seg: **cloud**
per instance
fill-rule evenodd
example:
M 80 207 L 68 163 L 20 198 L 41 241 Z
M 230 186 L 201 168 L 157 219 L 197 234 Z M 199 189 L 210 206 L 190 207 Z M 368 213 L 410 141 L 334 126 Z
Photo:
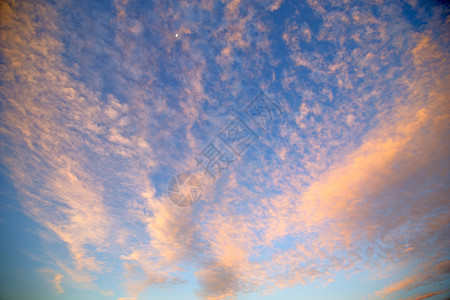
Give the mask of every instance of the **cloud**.
M 145 202 L 140 203 L 136 202 L 134 208 L 130 210 L 131 216 L 145 228 L 145 232 L 143 232 L 139 242 L 134 244 L 131 248 L 131 253 L 124 255 L 120 257 L 126 270 L 127 280 L 127 290 L 132 295 L 137 296 L 145 290 L 148 286 L 160 285 L 178 284 L 185 281 L 176 274 L 184 268 L 180 265 L 183 261 L 196 260 L 201 250 L 201 245 L 197 236 L 197 227 L 193 219 L 192 208 L 189 207 L 182 210 L 175 206 L 168 203 L 168 199 L 163 200 L 156 198 L 153 190 L 147 190 L 141 194 Z M 148 182 L 143 186 L 148 186 Z
M 46 247 L 49 256 L 57 259 L 54 267 L 62 270 L 74 281 L 90 283 L 94 278 L 85 272 L 98 272 L 106 269 L 96 256 L 111 246 L 108 242 L 112 221 L 103 199 L 103 184 L 96 174 L 99 170 L 90 162 L 90 158 L 107 152 L 127 156 L 135 155 L 140 146 L 118 144 L 105 142 L 101 136 L 107 126 L 118 138 L 124 129 L 111 116 L 118 116 L 126 111 L 126 105 L 122 105 L 109 94 L 110 104 L 103 105 L 99 98 L 99 94 L 91 91 L 84 85 L 71 77 L 71 69 L 65 65 L 62 58 L 63 47 L 59 40 L 62 34 L 58 29 L 61 20 L 54 8 L 43 3 L 15 2 L 2 2 L 2 57 L 6 63 L 1 66 L 6 75 L 2 90 L 5 108 L 2 112 L 2 149 L 11 154 L 2 157 L 9 169 L 15 186 L 22 196 L 21 201 L 25 213 L 42 225 L 45 230 L 58 238 L 55 244 L 62 243 L 67 248 L 69 259 L 57 255 L 52 247 Z M 131 137 L 138 144 L 139 138 Z
M 450 260 L 444 260 L 433 265 L 428 265 L 424 268 L 422 272 L 418 272 L 413 275 L 402 280 L 398 282 L 393 283 L 374 294 L 379 297 L 385 298 L 400 291 L 407 291 L 412 290 L 420 286 L 429 284 L 439 282 L 448 278 L 450 271 Z M 423 299 L 428 298 L 434 295 L 439 294 L 446 292 L 446 291 L 445 291 L 417 298 L 418 299 Z
M 57 272 L 43 269 L 60 292 L 62 279 L 93 285 L 98 277 L 116 268 L 124 275 L 126 291 L 134 300 L 149 287 L 183 284 L 183 272 L 193 269 L 199 283 L 198 296 L 209 299 L 220 299 L 255 292 L 266 294 L 279 288 L 318 281 L 330 281 L 340 271 L 349 273 L 386 263 L 421 266 L 422 271 L 382 289 L 377 295 L 386 296 L 445 279 L 448 272 L 444 243 L 449 219 L 447 198 L 448 188 L 442 183 L 448 176 L 448 56 L 443 46 L 449 35 L 443 34 L 444 43 L 437 39 L 428 27 L 415 35 L 402 19 L 396 4 L 385 5 L 378 18 L 365 5 L 347 10 L 344 4 L 307 1 L 323 22 L 318 28 L 294 15 L 275 34 L 269 15 L 281 7 L 282 0 L 253 5 L 231 0 L 224 4 L 223 16 L 218 16 L 219 5 L 206 1 L 172 7 L 162 3 L 155 4 L 151 18 L 133 2 L 116 1 L 110 28 L 95 28 L 86 39 L 63 29 L 61 12 L 49 4 L 25 2 L 2 2 L 2 72 L 4 76 L 1 127 L 3 160 L 7 165 L 25 212 L 42 226 L 48 256 Z M 195 167 L 194 157 L 215 133 L 220 131 L 251 93 L 250 81 L 254 79 L 278 99 L 289 98 L 285 107 L 293 118 L 279 126 L 281 142 L 266 133 L 214 186 L 205 181 L 202 202 L 182 210 L 172 204 L 164 192 L 170 173 Z M 290 53 L 279 59 L 270 38 L 277 33 Z M 114 37 L 109 40 L 102 38 L 101 30 L 112 30 Z M 281 83 L 276 82 L 274 67 L 281 69 Z M 107 255 L 119 261 L 112 265 L 103 259 Z M 109 64 L 93 63 L 105 55 Z M 86 70 L 96 70 L 96 75 L 85 74 Z M 65 59 L 66 50 L 72 59 Z
M 448 122 L 448 105 L 445 100 L 449 90 L 444 83 L 448 77 L 440 66 L 446 62 L 446 55 L 426 36 L 416 36 L 416 46 L 411 48 L 412 60 L 416 62 L 413 70 L 397 80 L 398 85 L 408 81 L 408 91 L 394 100 L 396 104 L 389 112 L 378 115 L 377 124 L 363 136 L 361 144 L 353 149 L 345 147 L 329 158 L 329 166 L 317 172 L 317 176 L 307 179 L 307 186 L 296 184 L 298 177 L 295 168 L 284 168 L 278 172 L 275 167 L 262 166 L 262 171 L 268 177 L 258 176 L 254 169 L 241 170 L 236 180 L 242 182 L 249 178 L 254 186 L 264 186 L 269 190 L 276 186 L 282 193 L 278 196 L 255 196 L 242 185 L 225 187 L 220 206 L 212 206 L 208 212 L 212 217 L 204 215 L 202 219 L 206 226 L 203 233 L 211 243 L 211 250 L 207 253 L 219 260 L 221 265 L 233 267 L 233 276 L 239 276 L 238 282 L 251 284 L 239 287 L 241 293 L 251 286 L 256 290 L 290 286 L 315 280 L 331 280 L 334 274 L 341 271 L 353 272 L 368 265 L 376 265 L 382 261 L 401 261 L 405 263 L 425 263 L 434 264 L 445 252 L 445 242 L 431 242 L 446 240 L 445 228 L 449 218 L 445 194 L 446 187 L 435 183 L 447 175 L 446 171 L 448 151 L 446 127 Z M 223 287 L 213 280 L 204 290 L 217 286 L 217 294 L 229 295 L 231 291 L 224 291 Z M 417 278 L 410 279 L 420 285 L 431 281 Z M 392 287 L 401 290 L 409 286 L 409 282 Z M 313 166 L 323 161 L 319 158 L 308 162 Z M 250 258 L 266 257 L 260 261 L 250 263 Z M 266 247 L 284 243 L 280 249 Z M 446 279 L 444 275 L 436 277 L 437 281 Z M 300 109 L 302 114 L 309 115 L 305 108 Z M 418 74 L 429 74 L 426 78 Z M 263 245 L 267 252 L 260 250 Z M 293 159 L 286 155 L 285 160 Z M 240 208 L 234 211 L 235 204 Z M 247 213 L 246 206 L 251 208 Z M 430 252 L 431 243 L 434 249 Z
M 240 287 L 239 275 L 238 277 L 232 267 L 222 266 L 216 263 L 208 264 L 204 269 L 197 271 L 196 275 L 198 279 L 200 284 L 201 290 L 198 294 L 204 298 L 212 300 L 215 299 L 225 299 L 231 297 L 236 297 L 236 294 L 239 293 Z
M 270 9 L 270 11 L 275 11 L 279 9 L 283 2 L 283 0 L 275 0 L 271 6 Z
M 62 280 L 64 277 L 65 276 L 56 272 L 51 269 L 45 268 L 38 270 L 39 272 L 52 277 L 48 280 L 54 284 L 54 287 L 57 293 L 61 294 L 64 293 L 64 290 L 61 285 Z
M 419 296 L 418 296 L 413 299 L 418 300 L 430 298 L 436 295 L 443 294 L 447 292 L 448 292 L 448 290 L 444 290 L 444 291 L 435 292 L 426 294 L 427 295 Z

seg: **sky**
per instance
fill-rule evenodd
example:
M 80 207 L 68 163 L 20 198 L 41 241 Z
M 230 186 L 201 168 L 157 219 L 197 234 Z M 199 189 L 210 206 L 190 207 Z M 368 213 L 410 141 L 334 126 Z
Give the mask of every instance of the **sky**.
M 0 0 L 0 300 L 31 300 L 266 299 L 310 300 L 341 299 L 450 300 L 450 100 L 450 7 L 445 1 L 261 0 L 186 0 L 174 1 Z

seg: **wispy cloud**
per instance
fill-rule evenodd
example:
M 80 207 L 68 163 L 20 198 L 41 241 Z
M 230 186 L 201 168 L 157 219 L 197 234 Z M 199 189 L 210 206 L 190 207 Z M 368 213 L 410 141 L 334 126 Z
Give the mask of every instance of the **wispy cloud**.
M 413 298 L 410 299 L 413 299 L 418 300 L 430 298 L 437 295 L 443 294 L 449 291 L 447 290 L 442 290 L 444 291 L 435 292 L 426 294 L 426 295 L 421 296 L 417 296 Z
M 448 260 L 444 260 L 433 265 L 429 265 L 424 268 L 422 272 L 417 272 L 417 273 L 398 282 L 393 283 L 390 285 L 377 292 L 376 291 L 376 295 L 383 298 L 389 297 L 396 293 L 404 290 L 408 291 L 423 285 L 440 282 L 444 279 L 447 279 L 450 271 L 450 263 Z M 424 299 L 439 294 L 447 292 L 445 291 L 436 293 L 417 298 L 418 299 Z
M 52 281 L 59 294 L 66 279 L 93 287 L 98 277 L 113 270 L 120 270 L 128 296 L 119 299 L 137 299 L 148 287 L 185 284 L 187 269 L 198 279 L 197 296 L 208 299 L 223 299 L 256 292 L 266 294 L 281 288 L 318 281 L 329 282 L 339 272 L 351 273 L 390 262 L 417 267 L 417 273 L 384 287 L 374 295 L 384 297 L 448 279 L 448 226 L 450 218 L 447 193 L 450 107 L 448 103 L 448 21 L 439 19 L 439 6 L 425 21 L 421 33 L 415 33 L 411 25 L 403 19 L 399 3 L 390 3 L 373 10 L 369 4 L 307 1 L 316 23 L 301 17 L 302 10 L 297 6 L 282 25 L 271 18 L 292 3 L 277 0 L 253 3 L 232 0 L 221 3 L 210 1 L 181 1 L 176 7 L 162 1 L 149 8 L 132 1 L 114 1 L 114 9 L 85 36 L 84 30 L 64 30 L 64 9 L 44 2 L 1 2 L 2 116 L 0 123 L 2 160 L 7 166 L 25 213 L 40 224 L 50 266 L 39 271 Z M 289 113 L 286 121 L 277 120 L 277 132 L 260 133 L 261 137 L 214 185 L 203 181 L 203 201 L 183 210 L 171 204 L 165 192 L 167 180 L 176 172 L 196 169 L 195 155 L 246 106 L 253 91 L 263 88 Z M 73 14 L 89 20 L 100 16 L 79 8 Z M 425 300 L 436 292 L 416 298 Z
M 49 281 L 53 284 L 55 289 L 57 293 L 61 294 L 64 293 L 64 290 L 61 285 L 62 280 L 64 277 L 64 275 L 58 273 L 50 269 L 44 268 L 45 269 L 40 269 L 39 272 L 44 274 L 46 276 L 50 276 Z

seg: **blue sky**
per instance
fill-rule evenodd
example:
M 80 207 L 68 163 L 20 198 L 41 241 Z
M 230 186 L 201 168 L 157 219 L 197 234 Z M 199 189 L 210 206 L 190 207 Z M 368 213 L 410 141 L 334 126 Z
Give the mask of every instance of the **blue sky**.
M 33 1 L 0 1 L 0 219 L 1 245 L 0 300 L 55 299 L 416 299 L 446 299 L 450 298 L 449 221 L 449 67 L 449 6 L 443 1 L 332 1 L 243 0 L 147 1 Z M 172 177 L 178 184 L 167 186 Z

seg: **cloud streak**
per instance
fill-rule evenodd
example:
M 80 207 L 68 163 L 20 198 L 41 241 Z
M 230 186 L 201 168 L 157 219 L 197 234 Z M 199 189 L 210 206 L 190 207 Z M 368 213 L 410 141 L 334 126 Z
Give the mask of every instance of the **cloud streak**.
M 364 3 L 325 1 L 294 4 L 277 0 L 258 3 L 241 2 L 182 1 L 177 5 L 159 2 L 148 8 L 135 1 L 115 1 L 112 10 L 100 18 L 103 7 L 87 10 L 84 2 L 78 9 L 71 1 L 53 5 L 44 1 L 1 2 L 2 99 L 0 129 L 2 158 L 20 198 L 24 213 L 38 222 L 48 264 L 38 272 L 52 282 L 57 293 L 64 293 L 63 285 L 73 283 L 104 291 L 101 278 L 119 274 L 126 296 L 119 299 L 139 299 L 149 287 L 182 286 L 191 281 L 199 282 L 194 293 L 204 299 L 227 299 L 255 293 L 265 295 L 287 287 L 333 281 L 339 273 L 349 275 L 390 264 L 414 268 L 413 275 L 395 281 L 367 296 L 387 298 L 448 280 L 448 225 L 450 220 L 448 190 L 450 107 L 448 103 L 448 20 L 440 18 L 446 8 L 436 6 L 429 15 L 416 9 L 424 24 L 419 33 L 402 15 L 403 4 L 394 2 L 374 7 Z M 184 210 L 172 205 L 165 192 L 167 181 L 177 172 L 188 170 L 202 176 L 194 158 L 253 98 L 262 89 L 287 112 L 286 120 L 275 120 L 271 131 L 264 132 L 247 120 L 260 138 L 215 182 L 203 180 L 203 200 Z M 416 296 L 421 300 L 446 291 Z M 274 17 L 287 14 L 282 23 Z M 70 20 L 79 18 L 80 29 Z

